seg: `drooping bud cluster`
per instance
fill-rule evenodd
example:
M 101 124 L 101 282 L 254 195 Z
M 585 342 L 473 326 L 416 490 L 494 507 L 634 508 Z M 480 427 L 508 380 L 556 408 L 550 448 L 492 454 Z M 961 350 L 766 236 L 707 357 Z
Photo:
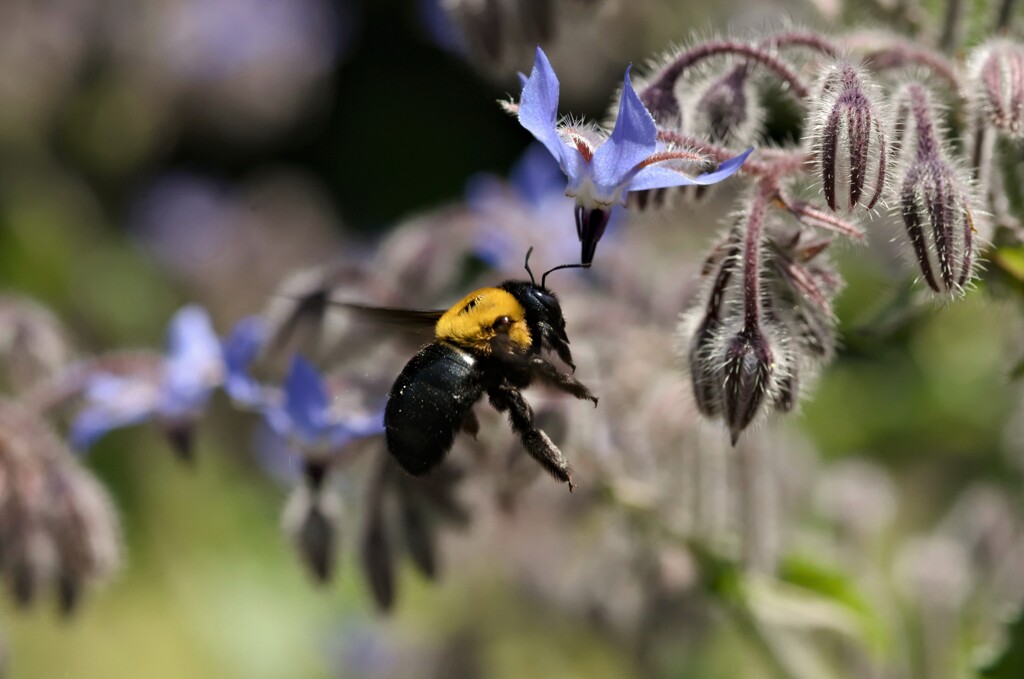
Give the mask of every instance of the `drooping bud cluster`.
M 851 211 L 859 205 L 871 210 L 877 203 L 885 190 L 889 157 L 885 111 L 875 85 L 866 75 L 849 62 L 841 61 L 829 67 L 823 75 L 810 113 L 811 129 L 809 139 L 816 167 L 820 173 L 825 200 L 833 211 Z
M 1016 139 L 1024 138 L 1024 48 L 1008 40 L 999 38 L 988 42 L 976 49 L 971 59 L 971 70 L 973 90 L 972 97 L 978 115 L 983 116 L 989 125 L 1001 134 Z
M 897 120 L 899 153 L 898 184 L 896 188 L 896 200 L 916 260 L 925 281 L 932 290 L 943 295 L 958 295 L 963 293 L 973 274 L 976 260 L 978 217 L 972 185 L 967 173 L 953 163 L 945 150 L 942 131 L 928 89 L 920 83 L 910 83 L 902 88 L 897 97 Z
M 106 494 L 93 476 L 79 466 L 66 447 L 38 417 L 14 403 L 2 402 L 0 406 L 0 565 L 0 572 L 16 601 L 24 606 L 30 604 L 42 588 L 56 589 L 61 612 L 69 613 L 76 607 L 83 585 L 105 579 L 116 569 L 120 560 L 119 522 Z
M 823 255 L 831 240 L 812 238 L 807 232 L 768 219 L 763 201 L 755 200 L 736 226 L 714 250 L 701 271 L 707 285 L 692 313 L 685 316 L 679 327 L 679 351 L 686 361 L 698 410 L 707 417 L 725 419 L 734 445 L 744 430 L 769 406 L 788 413 L 798 403 L 802 386 L 834 354 L 835 322 L 830 303 L 842 284 Z

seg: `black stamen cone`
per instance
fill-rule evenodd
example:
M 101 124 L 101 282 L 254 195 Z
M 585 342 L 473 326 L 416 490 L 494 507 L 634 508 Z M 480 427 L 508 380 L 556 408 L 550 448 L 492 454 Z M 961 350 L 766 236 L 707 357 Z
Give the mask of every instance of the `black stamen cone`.
M 610 211 L 597 208 L 591 209 L 577 206 L 575 215 L 578 235 L 582 245 L 581 258 L 581 264 L 588 265 L 592 263 L 598 242 L 604 234 L 610 218 Z

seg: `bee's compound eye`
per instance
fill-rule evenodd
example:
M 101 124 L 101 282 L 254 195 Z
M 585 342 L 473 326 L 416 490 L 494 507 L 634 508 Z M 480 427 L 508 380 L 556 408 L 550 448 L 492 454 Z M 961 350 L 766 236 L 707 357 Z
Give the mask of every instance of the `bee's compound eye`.
M 507 333 L 513 324 L 512 319 L 508 316 L 501 316 L 496 319 L 492 325 L 493 330 L 499 333 Z

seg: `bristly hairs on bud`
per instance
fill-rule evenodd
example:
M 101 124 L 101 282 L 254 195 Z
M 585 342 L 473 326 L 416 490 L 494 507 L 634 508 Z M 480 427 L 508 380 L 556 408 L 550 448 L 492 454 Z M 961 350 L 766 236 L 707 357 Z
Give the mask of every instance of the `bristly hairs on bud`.
M 743 431 L 777 399 L 777 393 L 794 364 L 783 329 L 771 313 L 766 313 L 763 297 L 770 289 L 765 280 L 765 238 L 771 189 L 765 184 L 759 184 L 737 222 L 707 261 L 703 272 L 708 283 L 699 305 L 691 316 L 685 316 L 679 327 L 678 350 L 688 369 L 698 409 L 707 417 L 724 417 L 734 446 Z
M 1004 38 L 995 38 L 975 48 L 969 60 L 970 88 L 969 96 L 976 115 L 984 117 L 987 123 L 1000 134 L 1013 139 L 1024 139 L 1024 46 Z
M 1005 38 L 995 38 L 975 48 L 969 60 L 968 127 L 965 143 L 969 166 L 978 185 L 979 196 L 987 197 L 997 188 L 993 185 L 996 136 L 1016 141 L 1024 137 L 1024 47 Z M 993 195 L 997 202 L 1003 199 L 997 191 Z
M 819 173 L 826 202 L 833 211 L 852 211 L 859 206 L 872 210 L 882 197 L 886 187 L 891 150 L 889 142 L 888 115 L 879 88 L 863 69 L 846 59 L 841 59 L 826 67 L 819 78 L 815 99 L 809 113 L 807 143 L 814 160 L 814 169 Z
M 910 82 L 901 87 L 895 96 L 899 145 L 898 184 L 894 189 L 894 199 L 898 206 L 915 259 L 925 281 L 933 291 L 945 297 L 963 295 L 972 279 L 977 265 L 976 257 L 987 223 L 979 208 L 974 185 L 968 173 L 951 159 L 948 141 L 929 90 L 920 82 Z

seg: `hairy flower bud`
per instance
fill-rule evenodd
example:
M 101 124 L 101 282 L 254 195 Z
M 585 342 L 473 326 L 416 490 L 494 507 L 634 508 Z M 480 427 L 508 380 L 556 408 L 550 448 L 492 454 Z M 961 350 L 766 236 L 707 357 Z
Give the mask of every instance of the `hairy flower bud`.
M 936 292 L 944 294 L 962 294 L 971 278 L 975 263 L 977 223 L 972 183 L 967 175 L 950 161 L 944 146 L 942 133 L 927 89 L 919 83 L 910 83 L 899 94 L 900 125 L 903 129 L 900 142 L 900 179 L 897 199 L 900 212 L 917 263 L 928 286 Z
M 984 117 L 991 126 L 1003 134 L 1016 139 L 1024 138 L 1024 47 L 1005 39 L 995 39 L 977 48 L 971 58 L 971 75 L 974 104 L 979 114 Z
M 834 356 L 836 325 L 831 303 L 843 284 L 825 254 L 831 242 L 788 222 L 764 216 L 756 201 L 706 259 L 701 274 L 708 282 L 694 313 L 685 316 L 679 327 L 680 352 L 688 369 L 698 410 L 707 417 L 724 417 L 734 443 L 744 429 L 768 408 L 787 413 L 795 408 L 820 367 Z
M 731 441 L 735 446 L 742 431 L 754 420 L 773 385 L 775 365 L 773 352 L 764 334 L 757 327 L 745 327 L 726 341 L 721 359 L 725 378 L 722 404 L 724 417 L 730 432 Z
M 320 488 L 313 488 L 307 482 L 295 488 L 285 508 L 282 521 L 285 533 L 289 536 L 300 558 L 317 584 L 324 584 L 331 581 L 335 571 L 338 555 L 338 526 L 340 519 L 340 506 L 335 496 Z
M 904 174 L 899 197 L 900 210 L 917 261 L 926 282 L 935 292 L 950 294 L 962 294 L 971 276 L 974 265 L 974 219 L 970 200 L 962 188 L 969 183 L 967 178 L 940 159 L 931 159 L 914 165 Z
M 744 63 L 696 86 L 687 101 L 693 101 L 692 106 L 684 118 L 686 128 L 691 134 L 725 146 L 745 147 L 754 142 L 761 128 L 764 116 L 764 111 L 754 86 L 750 64 Z
M 702 310 L 703 314 L 692 334 L 687 354 L 687 365 L 691 379 L 695 401 L 699 411 L 707 417 L 718 417 L 721 413 L 721 381 L 720 367 L 715 362 L 715 350 L 727 309 L 727 297 L 737 264 L 739 249 L 739 230 L 733 230 L 726 241 L 715 250 L 705 263 L 705 274 L 715 273 L 710 288 L 707 293 L 707 301 Z
M 57 318 L 45 307 L 29 299 L 11 295 L 1 295 L 0 300 L 0 371 L 8 389 L 22 391 L 32 386 L 42 379 L 50 376 L 67 363 L 72 354 L 69 338 Z
M 6 579 L 14 597 L 22 605 L 30 604 L 40 589 L 52 586 L 56 591 L 61 611 L 69 614 L 77 605 L 83 585 L 107 578 L 116 568 L 121 557 L 118 520 L 102 487 L 90 473 L 80 467 L 61 440 L 35 415 L 12 403 L 4 402 L 0 404 L 0 514 L 0 575 Z
M 810 140 L 816 163 L 821 174 L 823 191 L 828 206 L 834 211 L 844 209 L 852 211 L 858 204 L 872 209 L 882 195 L 885 186 L 889 156 L 887 133 L 885 126 L 886 115 L 876 92 L 877 88 L 861 71 L 843 60 L 831 66 L 822 77 L 817 99 L 811 113 L 812 121 Z

